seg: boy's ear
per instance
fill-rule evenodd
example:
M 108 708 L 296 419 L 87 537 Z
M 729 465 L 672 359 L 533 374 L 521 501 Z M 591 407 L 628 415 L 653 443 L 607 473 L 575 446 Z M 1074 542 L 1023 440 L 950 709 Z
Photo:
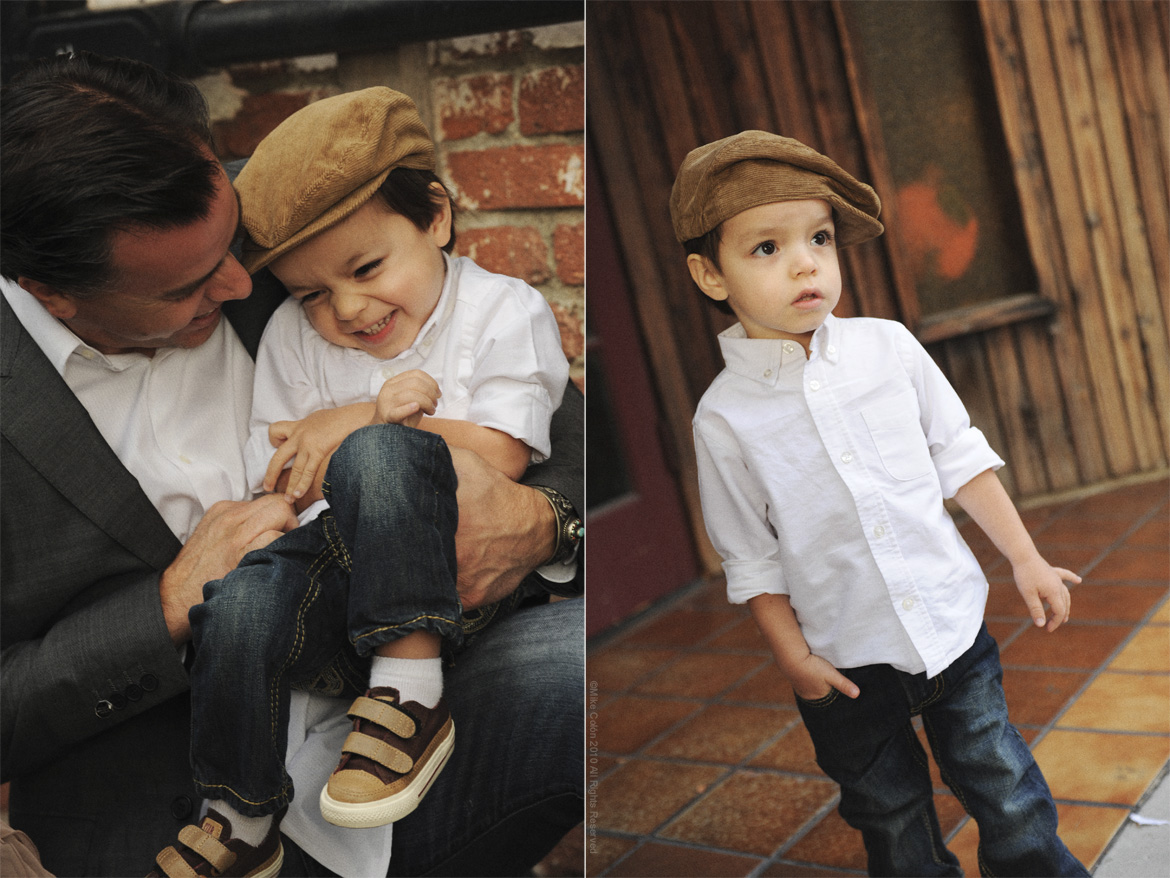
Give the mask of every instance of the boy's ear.
M 429 231 L 438 247 L 442 248 L 446 246 L 450 240 L 452 229 L 452 213 L 450 199 L 442 185 L 436 182 L 429 185 L 437 197 L 442 197 L 442 211 L 434 218 Z
M 25 277 L 17 277 L 17 283 L 36 298 L 52 316 L 60 320 L 68 320 L 76 315 L 77 308 L 73 298 L 51 286 Z
M 722 275 L 707 258 L 699 254 L 690 254 L 687 258 L 688 268 L 695 283 L 705 295 L 716 301 L 727 301 L 728 295 L 724 287 Z

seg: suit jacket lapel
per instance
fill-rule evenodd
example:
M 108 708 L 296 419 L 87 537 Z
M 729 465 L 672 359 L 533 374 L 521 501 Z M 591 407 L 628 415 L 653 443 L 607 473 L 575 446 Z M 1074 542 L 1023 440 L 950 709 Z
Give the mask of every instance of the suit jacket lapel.
M 84 514 L 113 539 L 153 567 L 161 569 L 171 562 L 181 545 L 133 477 L 110 448 L 83 407 L 13 313 L 6 300 L 0 299 L 0 379 L 3 395 L 3 415 L 0 419 L 0 432 L 35 470 Z

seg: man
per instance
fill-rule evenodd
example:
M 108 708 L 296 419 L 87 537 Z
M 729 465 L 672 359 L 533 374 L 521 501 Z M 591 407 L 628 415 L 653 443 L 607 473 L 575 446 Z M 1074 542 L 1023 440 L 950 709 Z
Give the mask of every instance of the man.
M 211 153 L 206 108 L 194 87 L 133 62 L 78 55 L 41 64 L 4 88 L 0 121 L 1 269 L 0 333 L 2 524 L 2 779 L 12 781 L 11 818 L 40 848 L 46 868 L 58 874 L 143 874 L 199 808 L 188 768 L 187 611 L 202 599 L 202 586 L 296 524 L 280 495 L 249 499 L 239 454 L 251 401 L 251 363 L 264 323 L 284 291 L 252 284 L 231 252 L 240 216 L 230 180 Z M 553 424 L 553 456 L 514 486 L 470 454 L 458 454 L 460 591 L 468 610 L 522 587 L 531 606 L 486 631 L 459 658 L 446 686 L 463 744 L 419 810 L 395 827 L 391 874 L 512 874 L 538 860 L 581 816 L 582 602 L 543 602 L 548 593 L 580 594 L 582 575 L 559 533 L 555 505 L 527 485 L 543 485 L 582 509 L 580 395 L 571 389 Z M 309 842 L 305 854 L 286 838 L 286 874 L 323 874 L 331 853 Z M 529 573 L 556 553 L 557 567 L 561 585 Z

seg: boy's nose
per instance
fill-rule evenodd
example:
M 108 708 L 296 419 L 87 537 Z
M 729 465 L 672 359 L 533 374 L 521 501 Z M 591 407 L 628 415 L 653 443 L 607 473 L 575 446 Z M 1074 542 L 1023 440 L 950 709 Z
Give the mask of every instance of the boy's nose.
M 334 291 L 330 299 L 330 304 L 338 320 L 344 322 L 354 321 L 364 310 L 364 297 L 345 288 L 341 288 Z

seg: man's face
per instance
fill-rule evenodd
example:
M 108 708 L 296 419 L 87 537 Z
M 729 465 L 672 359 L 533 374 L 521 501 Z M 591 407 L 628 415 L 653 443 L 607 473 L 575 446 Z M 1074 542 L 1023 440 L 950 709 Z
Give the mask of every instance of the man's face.
M 799 341 L 805 345 L 839 301 L 842 285 L 838 261 L 831 208 L 825 200 L 808 200 L 770 203 L 746 210 L 723 222 L 720 253 L 721 272 L 697 255 L 687 259 L 697 284 L 711 298 L 728 301 L 750 338 L 784 338 Z
M 246 298 L 251 292 L 251 279 L 229 250 L 239 226 L 239 205 L 227 175 L 221 172 L 208 218 L 165 231 L 142 227 L 115 233 L 112 240 L 112 262 L 114 282 L 111 291 L 89 299 L 65 297 L 66 314 L 55 313 L 78 337 L 104 353 L 151 352 L 162 347 L 194 348 L 207 341 L 219 323 L 223 301 Z

